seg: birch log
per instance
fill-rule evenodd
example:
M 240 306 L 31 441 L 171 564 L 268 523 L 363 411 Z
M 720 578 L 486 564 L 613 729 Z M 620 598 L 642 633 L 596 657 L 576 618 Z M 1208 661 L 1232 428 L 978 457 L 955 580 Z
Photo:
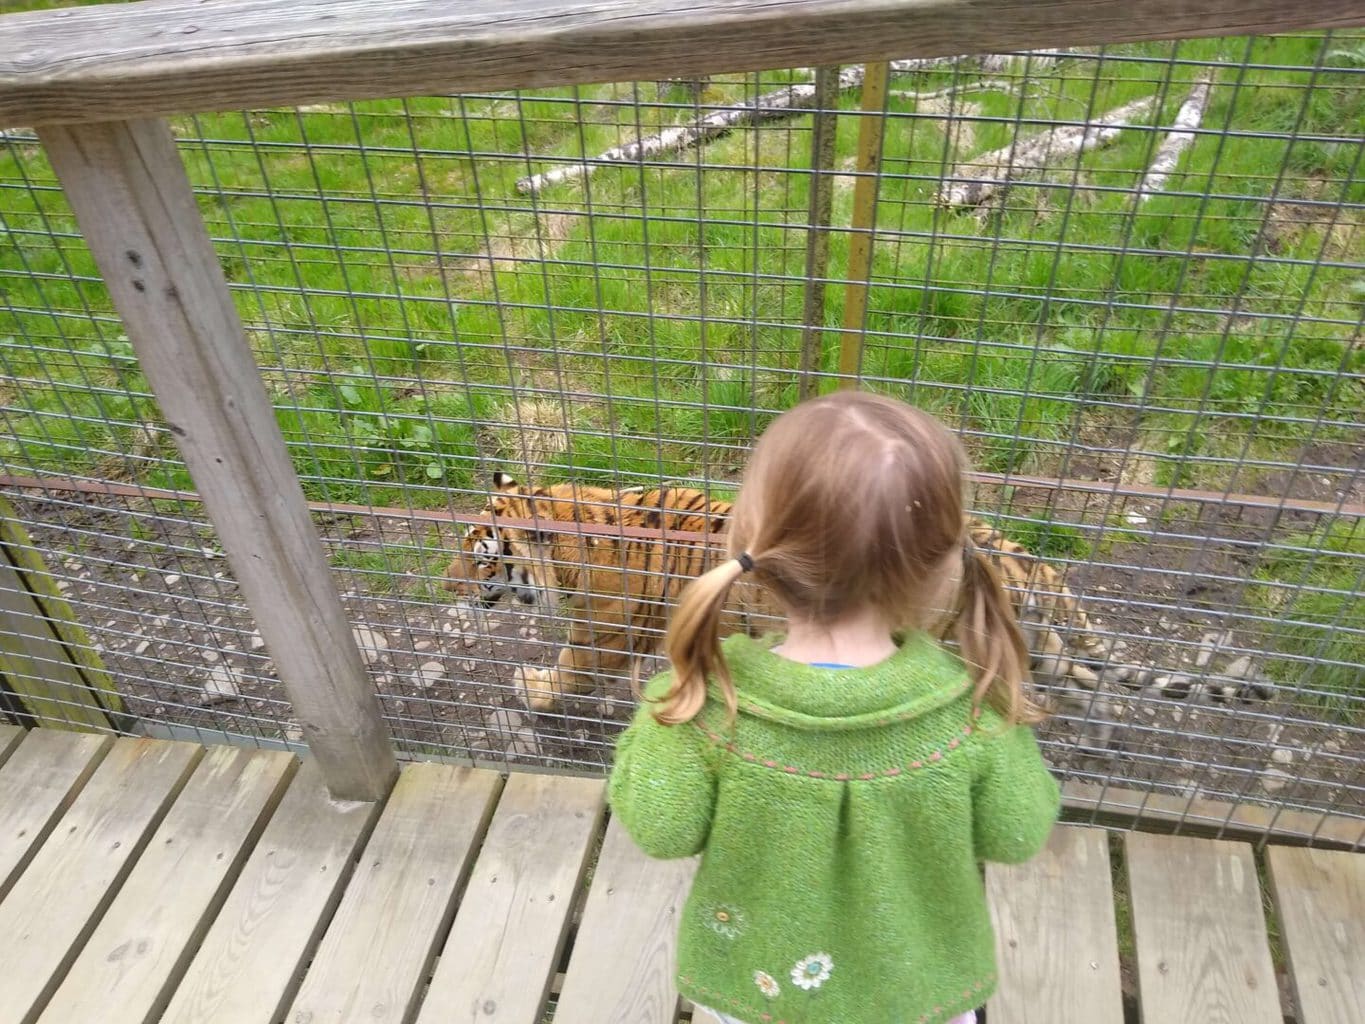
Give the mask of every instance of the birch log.
M 813 107 L 817 91 L 813 82 L 787 86 L 738 105 L 722 108 L 695 120 L 605 151 L 591 161 L 569 164 L 518 180 L 516 187 L 519 193 L 535 193 L 546 187 L 572 180 L 587 178 L 607 163 L 636 163 L 655 157 L 680 151 L 725 135 L 737 127 L 782 118 Z M 864 72 L 863 65 L 843 69 L 838 76 L 838 89 L 842 91 L 862 83 Z
M 1001 79 L 984 79 L 979 81 L 923 92 L 899 90 L 888 90 L 888 96 L 898 100 L 913 102 L 925 102 L 970 92 L 993 90 L 1008 93 L 1015 93 L 1017 82 Z
M 1200 127 L 1211 90 L 1211 76 L 1204 76 L 1195 82 L 1189 95 L 1178 111 L 1172 130 L 1163 139 L 1139 186 L 1140 201 L 1144 202 L 1163 190 L 1169 177 L 1174 171 L 1181 155 L 1195 140 L 1195 131 Z
M 1032 172 L 1051 167 L 1067 158 L 1112 143 L 1124 128 L 1147 115 L 1154 106 L 1154 97 L 1146 97 L 1115 109 L 1083 125 L 1058 126 L 1039 134 L 1016 140 L 1009 146 L 988 153 L 955 168 L 937 194 L 937 202 L 951 208 L 978 206 L 993 196 L 1002 188 Z
M 700 118 L 607 150 L 590 159 L 519 179 L 515 186 L 519 193 L 530 194 L 560 183 L 587 178 L 604 166 L 613 163 L 633 163 L 681 151 L 723 136 L 738 127 L 793 117 L 815 106 L 816 93 L 814 83 L 798 83 L 769 92 L 750 101 L 716 110 Z M 947 67 L 970 58 L 956 56 L 945 58 L 906 59 L 889 62 L 891 74 L 906 74 Z M 844 91 L 861 86 L 865 75 L 864 65 L 853 65 L 841 70 L 837 89 Z

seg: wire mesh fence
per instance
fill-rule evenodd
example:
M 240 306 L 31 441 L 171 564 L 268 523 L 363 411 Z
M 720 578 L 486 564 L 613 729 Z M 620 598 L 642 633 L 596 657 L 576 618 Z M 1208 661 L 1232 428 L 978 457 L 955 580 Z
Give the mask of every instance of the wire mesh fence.
M 1200 797 L 1365 818 L 1363 384 L 1365 35 L 1336 33 L 894 62 L 883 99 L 859 67 L 813 70 L 266 110 L 180 119 L 172 123 L 397 744 L 408 752 L 601 771 L 633 705 L 628 663 L 652 655 L 667 603 L 701 534 L 658 544 L 673 568 L 623 561 L 627 531 L 674 528 L 638 506 L 725 500 L 761 427 L 804 394 L 852 378 L 930 409 L 962 432 L 976 463 L 974 513 L 1001 555 L 1038 657 L 1037 680 L 1065 699 L 1043 733 L 1053 765 L 1078 780 L 1160 796 L 1193 817 Z M 0 141 L 0 279 L 4 489 L 139 725 L 290 743 L 299 736 L 271 663 L 35 136 L 11 129 Z M 516 569 L 460 538 L 498 489 L 497 472 L 536 487 L 576 484 L 613 490 L 577 496 L 606 527 L 565 526 Z M 534 713 L 524 703 L 565 652 L 586 673 Z M 616 567 L 616 581 L 565 610 L 585 560 Z M 622 606 L 643 596 L 645 611 L 620 623 Z

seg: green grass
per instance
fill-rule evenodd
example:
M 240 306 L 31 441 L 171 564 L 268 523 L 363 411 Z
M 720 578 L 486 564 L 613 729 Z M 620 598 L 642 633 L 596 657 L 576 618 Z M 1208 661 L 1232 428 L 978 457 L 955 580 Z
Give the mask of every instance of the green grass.
M 186 160 L 229 276 L 271 382 L 308 487 L 318 496 L 390 501 L 401 484 L 467 485 L 480 424 L 506 414 L 512 392 L 576 390 L 560 425 L 569 441 L 548 472 L 606 477 L 696 474 L 704 444 L 742 445 L 793 397 L 806 191 L 803 138 L 782 128 L 738 132 L 706 147 L 700 175 L 682 153 L 678 169 L 603 168 L 588 185 L 559 185 L 534 200 L 515 192 L 515 179 L 550 158 L 594 154 L 636 133 L 636 116 L 657 122 L 687 113 L 602 103 L 632 96 L 631 86 L 606 86 L 486 100 L 430 98 L 205 117 L 178 122 Z M 1359 271 L 1247 260 L 1265 218 L 1265 205 L 1226 196 L 1267 194 L 1285 158 L 1285 142 L 1249 136 L 1260 129 L 1330 134 L 1365 117 L 1365 98 L 1339 74 L 1324 72 L 1304 105 L 1301 73 L 1251 70 L 1239 91 L 1225 69 L 1204 122 L 1243 134 L 1199 139 L 1171 187 L 1223 195 L 1206 203 L 1160 196 L 1130 219 L 1126 194 L 1016 189 L 987 217 L 936 210 L 930 200 L 944 139 L 929 122 L 890 122 L 880 200 L 883 223 L 911 239 L 937 231 L 939 243 L 877 246 L 863 369 L 874 385 L 903 394 L 980 433 L 973 454 L 983 469 L 1045 469 L 1056 441 L 1095 421 L 1139 419 L 1140 443 L 1156 453 L 1159 483 L 1218 485 L 1208 458 L 1267 443 L 1292 452 L 1318 414 L 1348 422 L 1363 397 L 1359 380 L 1333 377 L 1365 366 L 1351 342 L 1361 299 Z M 28 189 L 52 178 L 37 149 L 0 157 L 7 238 L 0 253 L 15 329 L 0 329 L 6 368 L 28 385 L 11 397 L 17 438 L 3 453 L 11 461 L 89 469 L 140 421 L 154 418 L 143 381 L 82 317 L 55 322 L 42 310 L 109 309 L 82 246 L 46 235 L 72 226 L 59 192 Z M 1039 73 L 1026 100 L 996 90 L 970 94 L 996 122 L 979 125 L 970 153 L 1007 143 L 1016 117 L 1072 119 L 1153 93 L 1150 64 L 1114 64 L 1098 88 L 1086 73 Z M 1362 199 L 1362 183 L 1347 180 L 1351 147 L 1312 142 L 1294 145 L 1281 194 Z M 1080 186 L 1130 188 L 1151 139 L 1135 131 L 1081 160 Z M 1323 223 L 1294 224 L 1273 245 L 1307 262 L 1333 243 Z M 1319 39 L 1259 40 L 1251 56 L 1262 63 L 1313 63 Z M 1241 291 L 1241 314 L 1316 317 L 1287 338 L 1285 321 L 1256 319 L 1227 331 L 1227 296 Z M 1182 43 L 1182 58 L 1241 58 L 1242 40 Z M 1194 71 L 1179 70 L 1158 120 L 1172 116 Z M 857 124 L 841 120 L 839 161 L 851 158 Z M 830 277 L 845 273 L 846 236 L 835 235 Z M 1120 229 L 1154 256 L 1115 253 Z M 473 256 L 492 247 L 504 258 L 490 275 Z M 851 189 L 836 196 L 835 224 L 848 222 Z M 827 322 L 838 323 L 842 291 L 831 287 Z M 1337 264 L 1360 260 L 1359 231 L 1349 252 L 1329 254 Z M 1168 55 L 1169 46 L 1122 47 L 1124 54 Z M 715 85 L 710 100 L 740 97 L 738 85 Z M 1167 312 L 1177 288 L 1179 304 L 1214 312 Z M 35 338 L 51 339 L 51 352 L 26 352 Z M 929 89 L 949 78 L 932 74 L 911 84 Z M 824 368 L 837 361 L 833 340 L 825 345 Z M 484 457 L 516 458 L 515 445 Z
M 1310 533 L 1291 535 L 1279 545 L 1265 549 L 1256 573 L 1252 599 L 1273 620 L 1268 641 L 1269 650 L 1309 660 L 1301 661 L 1275 660 L 1269 669 L 1283 685 L 1303 688 L 1302 702 L 1323 704 L 1344 714 L 1358 713 L 1361 665 L 1365 665 L 1365 603 L 1358 598 L 1365 580 L 1365 527 L 1358 521 L 1339 520 Z
M 808 177 L 807 118 L 729 135 L 660 167 L 613 166 L 530 198 L 515 190 L 518 177 L 689 117 L 689 110 L 631 105 L 637 87 L 619 84 L 484 98 L 426 97 L 176 119 L 182 152 L 309 497 L 389 505 L 443 506 L 498 464 L 543 481 L 570 477 L 602 483 L 735 476 L 751 438 L 796 398 Z M 1326 141 L 1365 121 L 1365 91 L 1342 69 L 1309 75 L 1273 65 L 1313 66 L 1324 43 L 1310 36 L 1181 42 L 1178 57 L 1268 66 L 1220 69 L 1201 134 L 1169 184 L 1179 195 L 1159 195 L 1131 216 L 1131 193 L 1153 138 L 1135 130 L 1047 179 L 1074 189 L 1015 187 L 988 211 L 944 211 L 932 202 L 946 158 L 942 122 L 898 116 L 887 123 L 863 371 L 870 387 L 905 396 L 970 431 L 973 459 L 985 470 L 1048 473 L 1066 441 L 1079 435 L 1147 451 L 1159 484 L 1219 488 L 1241 455 L 1293 462 L 1304 444 L 1349 439 L 1365 398 L 1357 325 L 1365 295 L 1365 229 L 1329 225 L 1334 202 L 1365 202 L 1353 145 Z M 0 146 L 0 367 L 7 422 L 0 455 L 9 470 L 131 475 L 154 487 L 191 485 L 169 444 L 136 467 L 120 458 L 159 417 L 39 147 Z M 1172 44 L 1111 47 L 1151 63 L 1105 62 L 1098 86 L 1089 61 L 1033 70 L 1026 96 L 990 89 L 964 94 L 986 116 L 959 161 L 1008 143 L 1018 118 L 1080 119 L 1158 91 Z M 832 234 L 826 325 L 841 323 L 849 235 Z M 1018 538 L 1044 554 L 1084 557 L 1086 541 L 1061 526 Z M 1177 66 L 1155 122 L 1168 124 L 1200 68 Z M 836 163 L 852 167 L 858 118 L 840 118 Z M 704 104 L 751 96 L 753 87 L 722 80 L 706 90 Z M 1359 39 L 1338 34 L 1328 63 L 1352 69 Z M 1299 604 L 1305 620 L 1339 619 L 1340 595 L 1321 595 L 1330 607 Z M 898 89 L 930 90 L 954 83 L 950 73 L 896 80 Z M 834 225 L 849 224 L 853 190 L 836 186 Z M 1316 200 L 1327 207 L 1266 207 L 1283 167 L 1278 198 Z M 825 332 L 823 369 L 837 366 L 837 331 Z M 1269 560 L 1264 570 L 1283 582 L 1303 567 Z M 913 113 L 915 100 L 892 99 L 893 114 Z M 1285 636 L 1307 651 L 1322 638 Z M 1263 137 L 1296 129 L 1298 141 Z M 772 72 L 762 89 L 791 80 Z

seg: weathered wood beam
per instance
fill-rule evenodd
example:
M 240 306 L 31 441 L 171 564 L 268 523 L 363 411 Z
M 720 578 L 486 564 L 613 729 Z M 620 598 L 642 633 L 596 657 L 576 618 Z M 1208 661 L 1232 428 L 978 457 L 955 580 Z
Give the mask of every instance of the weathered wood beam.
M 1361 0 L 1143 0 L 873 0 L 146 0 L 142 2 L 13 14 L 0 19 L 0 126 L 132 119 L 156 115 L 430 93 L 657 79 L 660 75 L 695 76 L 724 72 L 1160 39 L 1359 26 L 1365 22 Z
M 335 798 L 373 801 L 385 795 L 398 773 L 373 687 L 356 645 L 275 416 L 168 126 L 159 120 L 44 127 L 39 133 L 170 429 L 176 440 L 275 664 L 305 737 Z

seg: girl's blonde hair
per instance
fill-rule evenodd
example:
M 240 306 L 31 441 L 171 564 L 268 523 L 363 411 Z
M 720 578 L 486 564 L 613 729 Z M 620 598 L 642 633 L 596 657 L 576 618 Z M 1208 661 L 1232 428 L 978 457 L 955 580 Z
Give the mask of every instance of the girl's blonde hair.
M 745 570 L 738 557 L 747 553 L 757 582 L 771 591 L 789 613 L 831 624 L 850 614 L 876 609 L 898 628 L 925 628 L 945 611 L 954 614 L 950 632 L 974 677 L 974 704 L 984 700 L 1012 722 L 1038 721 L 1042 713 L 1023 693 L 1031 656 L 994 567 L 966 538 L 964 512 L 966 454 L 956 436 L 930 415 L 891 398 L 844 390 L 802 403 L 775 419 L 756 444 L 731 515 L 728 537 L 729 559 L 688 584 L 668 628 L 666 651 L 674 671 L 673 683 L 653 714 L 664 724 L 690 721 L 703 707 L 709 679 L 717 681 L 732 716 L 736 706 L 735 688 L 718 643 L 720 619 L 731 587 Z M 931 607 L 947 575 L 961 573 L 955 603 L 949 609 Z

